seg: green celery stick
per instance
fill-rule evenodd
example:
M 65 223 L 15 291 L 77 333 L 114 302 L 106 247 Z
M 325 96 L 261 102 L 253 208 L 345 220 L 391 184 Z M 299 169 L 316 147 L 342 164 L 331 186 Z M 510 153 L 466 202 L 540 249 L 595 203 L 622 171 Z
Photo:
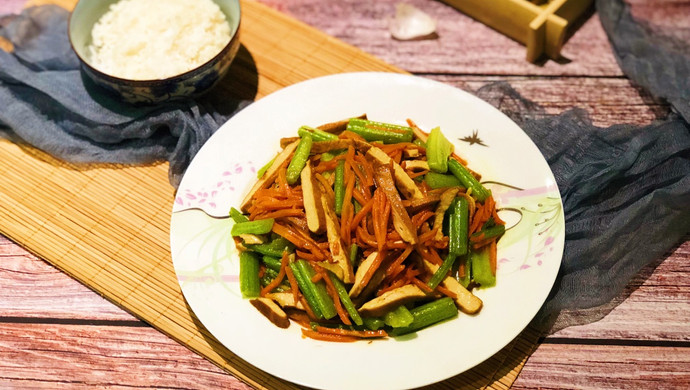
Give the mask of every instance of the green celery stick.
M 409 326 L 400 328 L 395 328 L 388 334 L 394 337 L 417 331 L 431 325 L 454 317 L 458 315 L 458 310 L 453 300 L 449 297 L 444 297 L 412 309 L 410 311 L 414 318 L 413 322 Z
M 448 169 L 448 160 L 454 149 L 453 145 L 442 133 L 439 127 L 432 129 L 427 140 L 427 150 L 426 154 L 429 167 L 433 172 L 440 173 L 446 173 Z
M 314 303 L 318 308 L 323 318 L 328 319 L 332 318 L 337 315 L 334 303 L 327 291 L 326 286 L 324 281 L 320 281 L 314 284 L 311 280 L 314 276 L 315 272 L 309 263 L 306 260 L 300 259 L 294 262 L 302 277 L 303 281 L 301 284 L 299 278 L 297 281 L 301 291 L 306 294 L 302 287 L 310 291 L 310 295 L 313 295 L 313 299 Z M 315 308 L 310 304 L 313 310 Z M 310 300 L 307 298 L 308 304 Z
M 283 252 L 287 250 L 291 254 L 294 250 L 294 245 L 286 239 L 279 236 L 273 240 L 269 243 L 249 245 L 246 247 L 251 250 L 267 256 L 282 258 Z
M 279 272 L 281 268 L 281 258 L 279 258 L 271 256 L 264 255 L 262 258 L 263 263 L 265 264 L 267 268 L 273 270 L 277 272 Z
M 235 223 L 248 222 L 249 218 L 238 210 L 233 207 L 230 210 L 229 215 L 231 218 Z
M 491 249 L 487 246 L 476 251 L 472 250 L 469 257 L 471 263 L 473 280 L 482 287 L 490 287 L 495 285 L 496 281 L 496 277 L 491 270 L 489 258 L 490 257 L 489 250 Z
M 298 131 L 298 136 L 303 137 L 307 135 L 311 136 L 312 140 L 315 142 L 328 141 L 337 140 L 339 136 L 318 129 L 307 126 L 301 126 Z
M 301 172 L 305 165 L 309 157 L 313 141 L 311 136 L 305 135 L 300 141 L 296 148 L 292 158 L 287 168 L 286 177 L 288 184 L 293 185 L 299 180 Z
M 427 184 L 433 189 L 451 187 L 457 187 L 462 186 L 462 183 L 453 175 L 438 173 L 431 171 L 424 175 L 424 179 Z
M 236 223 L 233 226 L 231 230 L 231 236 L 238 236 L 242 234 L 265 234 L 270 233 L 275 219 L 269 218 L 266 219 L 263 219 L 251 221 Z
M 275 160 L 275 157 L 270 160 L 270 161 L 260 168 L 257 172 L 257 178 L 259 179 L 263 178 L 262 177 L 265 173 L 272 165 Z
M 353 118 L 348 121 L 348 124 L 346 130 L 358 134 L 368 141 L 370 142 L 379 141 L 385 144 L 405 142 L 411 142 L 413 138 L 413 130 L 409 127 L 396 125 L 385 123 L 371 121 L 363 119 Z
M 343 283 L 336 275 L 329 271 L 328 273 L 329 277 L 333 284 L 337 292 L 341 302 L 343 306 L 353 321 L 357 325 L 363 325 L 363 321 L 361 317 L 351 299 L 346 288 Z
M 337 165 L 335 169 L 334 191 L 335 197 L 335 212 L 339 217 L 341 214 L 343 205 L 345 190 L 344 176 L 345 168 L 345 160 L 340 160 Z
M 376 317 L 363 317 L 362 319 L 365 327 L 370 330 L 377 330 L 385 326 L 385 323 L 383 319 Z
M 449 252 L 455 256 L 461 256 L 467 254 L 468 248 L 469 211 L 469 205 L 468 201 L 465 197 L 461 196 L 456 198 L 457 201 L 452 204 L 451 214 L 449 216 L 449 228 L 448 233 L 450 241 L 448 246 Z
M 468 169 L 454 159 L 450 158 L 448 161 L 448 168 L 453 174 L 462 184 L 465 188 L 472 189 L 471 197 L 472 195 L 477 201 L 482 202 L 490 196 L 490 192 L 473 176 Z
M 483 239 L 486 239 L 501 236 L 505 231 L 505 225 L 495 225 L 493 226 L 484 228 L 477 232 L 472 235 L 472 237 L 477 237 L 482 236 Z
M 259 257 L 254 253 L 247 251 L 243 251 L 240 256 L 240 273 L 239 277 L 240 285 L 240 290 L 244 298 L 254 298 L 259 296 L 260 291 L 259 268 Z
M 403 305 L 401 305 L 385 314 L 384 313 L 383 319 L 386 325 L 390 326 L 394 328 L 400 328 L 410 326 L 414 320 L 414 317 L 408 309 Z

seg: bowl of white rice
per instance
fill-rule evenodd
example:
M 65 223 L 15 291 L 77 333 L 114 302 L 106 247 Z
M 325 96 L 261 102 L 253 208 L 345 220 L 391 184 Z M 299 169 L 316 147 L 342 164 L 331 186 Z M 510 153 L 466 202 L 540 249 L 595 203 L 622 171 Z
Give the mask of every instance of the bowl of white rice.
M 73 49 L 81 61 L 83 73 L 97 85 L 131 103 L 144 103 L 153 104 L 197 97 L 213 88 L 225 75 L 239 48 L 240 0 L 80 0 L 72 12 L 69 24 L 69 36 Z

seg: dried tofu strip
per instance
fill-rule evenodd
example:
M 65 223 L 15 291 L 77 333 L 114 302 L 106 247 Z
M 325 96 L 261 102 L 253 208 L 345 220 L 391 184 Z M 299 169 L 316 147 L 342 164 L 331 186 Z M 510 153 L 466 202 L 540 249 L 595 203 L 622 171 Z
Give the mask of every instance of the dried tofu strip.
M 254 194 L 260 189 L 266 188 L 272 184 L 275 179 L 280 168 L 291 156 L 299 143 L 299 139 L 285 147 L 275 158 L 269 169 L 264 174 L 255 184 L 243 200 L 240 206 L 241 211 L 246 213 L 247 212 Z
M 349 259 L 340 235 L 340 228 L 337 217 L 332 206 L 330 205 L 326 196 L 321 196 L 322 206 L 325 212 L 326 226 L 326 230 L 330 251 L 333 258 L 334 262 L 324 261 L 320 263 L 321 266 L 335 273 L 338 278 L 345 283 L 349 284 L 354 282 L 355 278 L 353 267 Z
M 459 188 L 455 187 L 447 190 L 441 195 L 439 204 L 435 212 L 433 227 L 435 228 L 438 227 L 435 237 L 436 240 L 441 240 L 443 237 L 442 226 L 445 213 L 458 193 Z
M 311 163 L 309 161 L 300 174 L 301 180 L 303 196 L 303 201 L 308 228 L 311 232 L 319 234 L 324 232 L 326 229 L 326 217 L 321 200 L 322 196 L 318 185 L 313 177 Z
M 359 313 L 364 316 L 380 316 L 400 305 L 409 303 L 430 297 L 425 292 L 415 285 L 409 284 L 404 286 L 388 291 L 377 297 L 363 304 L 359 310 Z
M 375 169 L 375 179 L 378 187 L 382 189 L 391 206 L 391 213 L 393 217 L 393 224 L 395 229 L 404 241 L 413 245 L 417 243 L 418 239 L 416 228 L 412 222 L 410 217 L 403 205 L 397 189 L 394 182 L 390 168 L 386 165 L 378 165 Z
M 450 276 L 447 276 L 442 280 L 441 285 L 452 292 L 456 295 L 455 302 L 459 309 L 465 313 L 470 314 L 476 313 L 482 308 L 483 304 L 482 300 L 473 294 L 459 283 L 456 279 Z M 433 274 L 440 267 L 426 260 L 424 260 L 424 265 L 427 270 Z
M 390 158 L 384 151 L 379 148 L 373 146 L 367 151 L 367 155 L 383 165 L 387 165 L 393 162 L 393 175 L 398 188 L 405 198 L 410 199 L 420 199 L 425 197 L 414 181 L 405 171 L 402 167 Z

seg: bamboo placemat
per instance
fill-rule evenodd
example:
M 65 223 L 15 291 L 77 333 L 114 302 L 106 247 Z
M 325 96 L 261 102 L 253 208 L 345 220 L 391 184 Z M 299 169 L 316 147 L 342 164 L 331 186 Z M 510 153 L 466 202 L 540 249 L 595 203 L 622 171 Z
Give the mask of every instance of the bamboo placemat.
M 93 165 L 69 165 L 32 148 L 18 145 L 2 140 L 0 144 L 0 232 L 122 308 L 249 384 L 259 389 L 296 389 L 300 387 L 272 376 L 248 364 L 221 345 L 198 321 L 184 302 L 173 268 L 169 248 L 169 225 L 174 193 L 167 179 L 167 164 L 143 166 Z M 306 25 L 254 1 L 242 1 L 241 51 L 222 87 L 230 95 L 246 98 L 258 98 L 288 85 L 322 75 L 355 71 L 379 71 L 402 72 L 397 68 Z M 528 329 L 493 357 L 468 372 L 429 387 L 435 389 L 482 388 L 505 389 L 510 387 L 537 343 L 539 334 Z M 69 9 L 77 0 L 32 0 L 32 4 L 56 2 Z

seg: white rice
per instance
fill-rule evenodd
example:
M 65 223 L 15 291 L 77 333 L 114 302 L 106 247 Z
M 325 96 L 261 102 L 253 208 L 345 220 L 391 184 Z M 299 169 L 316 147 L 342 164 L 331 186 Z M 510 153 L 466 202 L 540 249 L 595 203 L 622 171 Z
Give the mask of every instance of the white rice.
M 106 74 L 127 79 L 144 80 L 160 79 L 184 73 L 202 64 L 217 55 L 230 40 L 230 25 L 217 4 L 211 0 L 121 0 L 112 5 L 108 11 L 101 17 L 92 30 L 92 42 L 89 48 L 91 65 Z

